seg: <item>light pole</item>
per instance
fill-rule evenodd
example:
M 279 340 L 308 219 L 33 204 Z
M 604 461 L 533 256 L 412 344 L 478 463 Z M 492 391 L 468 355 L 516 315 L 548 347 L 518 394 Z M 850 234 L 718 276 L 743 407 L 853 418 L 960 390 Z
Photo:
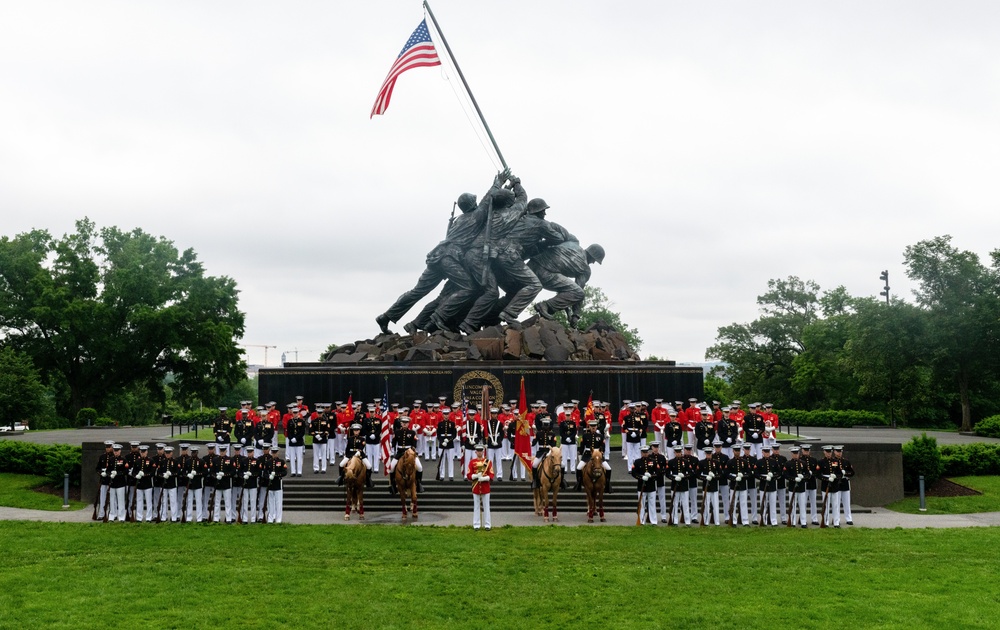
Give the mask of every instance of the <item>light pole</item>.
M 889 388 L 889 399 L 888 404 L 890 416 L 890 423 L 892 428 L 896 429 L 896 424 L 894 416 L 893 401 L 894 397 L 893 388 L 893 374 L 891 365 L 887 359 L 888 382 Z M 880 292 L 880 295 L 885 297 L 887 309 L 890 305 L 890 287 L 888 281 L 888 270 L 883 270 L 880 275 L 880 279 L 884 284 L 883 291 Z

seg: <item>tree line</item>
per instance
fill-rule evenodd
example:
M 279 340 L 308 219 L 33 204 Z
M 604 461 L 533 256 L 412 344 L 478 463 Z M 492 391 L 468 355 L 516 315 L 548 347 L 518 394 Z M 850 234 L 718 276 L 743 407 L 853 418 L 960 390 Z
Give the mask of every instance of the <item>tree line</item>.
M 750 323 L 735 323 L 719 328 L 715 344 L 706 350 L 706 357 L 723 362 L 706 377 L 706 395 L 766 400 L 781 408 L 814 409 L 858 409 L 884 412 L 900 425 L 924 427 L 954 427 L 970 432 L 978 419 L 1000 413 L 1000 249 L 992 251 L 988 265 L 975 253 L 956 248 L 947 234 L 906 247 L 903 256 L 906 275 L 916 283 L 912 302 L 895 295 L 888 300 L 850 295 L 843 286 L 823 291 L 816 282 L 793 277 L 769 280 L 766 292 L 757 298 L 761 315 Z

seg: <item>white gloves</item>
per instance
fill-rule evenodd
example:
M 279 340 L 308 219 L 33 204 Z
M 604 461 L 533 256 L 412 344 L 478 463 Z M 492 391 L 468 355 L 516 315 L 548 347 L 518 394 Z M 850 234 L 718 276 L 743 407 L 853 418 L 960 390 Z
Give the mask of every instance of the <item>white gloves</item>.
M 675 446 L 678 445 L 678 440 L 677 442 L 676 440 L 671 442 L 671 446 Z
M 828 477 L 828 481 L 832 482 L 836 480 L 836 475 L 832 474 L 831 473 Z
M 275 478 L 275 474 L 276 473 L 272 472 L 269 475 L 269 479 L 272 480 Z
M 224 473 L 222 472 L 218 472 L 216 475 L 216 479 L 219 480 L 223 479 L 224 475 Z
M 368 438 L 374 440 L 376 438 L 375 434 L 370 434 Z
M 708 439 L 704 439 L 706 440 L 703 440 L 703 445 L 707 446 L 708 444 L 709 446 L 710 442 Z
M 164 472 L 163 477 L 165 479 L 171 478 L 169 477 L 172 476 L 172 475 L 171 471 L 168 470 Z
M 803 480 L 803 476 L 802 474 L 798 474 L 797 476 L 796 474 L 795 480 L 796 482 L 800 482 Z
M 193 471 L 189 473 L 188 473 L 187 477 L 192 480 L 195 476 L 195 472 Z
M 651 478 L 651 474 L 647 472 L 642 476 L 643 481 L 647 481 Z
M 297 442 L 296 438 L 291 438 L 290 441 L 291 444 L 296 444 Z
M 245 472 L 243 476 L 244 479 L 249 479 L 251 475 L 251 473 L 249 472 Z
M 637 433 L 633 431 L 634 432 L 630 432 L 630 437 L 635 438 L 637 435 Z
M 140 479 L 144 477 L 144 473 L 143 471 L 139 471 L 135 476 L 136 479 Z
M 110 476 L 113 480 L 117 475 L 117 471 L 115 470 L 113 470 L 110 475 Z
M 768 472 L 766 476 L 767 481 L 771 481 L 773 478 L 773 473 Z
M 732 443 L 732 439 L 730 438 L 726 438 L 726 442 L 727 444 Z
M 743 475 L 742 473 L 738 473 L 736 476 L 736 481 L 742 481 L 743 477 Z
M 706 478 L 710 481 L 715 478 L 714 472 L 709 472 Z
M 759 434 L 755 432 L 756 433 L 752 433 L 751 437 L 754 439 L 757 439 L 759 436 Z
M 246 444 L 246 440 L 245 438 L 241 438 L 240 442 L 242 443 L 240 444 Z
M 102 471 L 101 473 L 101 477 L 106 477 L 108 476 L 106 471 Z
M 674 476 L 674 480 L 677 482 L 680 482 L 683 478 L 683 474 L 678 474 Z

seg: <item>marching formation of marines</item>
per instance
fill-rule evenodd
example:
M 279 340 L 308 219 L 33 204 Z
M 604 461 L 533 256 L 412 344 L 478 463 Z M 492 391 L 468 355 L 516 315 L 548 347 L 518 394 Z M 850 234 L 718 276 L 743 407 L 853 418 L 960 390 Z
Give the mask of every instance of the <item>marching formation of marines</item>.
M 315 403 L 312 411 L 299 395 L 282 415 L 273 401 L 253 409 L 251 401 L 243 401 L 232 419 L 223 406 L 213 426 L 214 442 L 204 445 L 208 453 L 199 458 L 199 447 L 181 443 L 176 457 L 173 447 L 157 443 L 155 455 L 139 442 L 131 442 L 129 452 L 122 455 L 121 446 L 109 441 L 97 467 L 101 483 L 93 517 L 107 521 L 282 522 L 282 479 L 301 476 L 307 441 L 312 442 L 312 471 L 320 475 L 336 464 L 341 485 L 348 460 L 356 455 L 365 463 L 367 487 L 374 487 L 372 474 L 384 466 L 389 474 L 404 451 L 415 451 L 418 488 L 422 493 L 423 459 L 437 461 L 436 479 L 452 481 L 457 460 L 460 480 L 489 463 L 490 482 L 504 481 L 504 462 L 509 462 L 509 480 L 528 480 L 528 470 L 514 448 L 520 431 L 530 446 L 531 481 L 537 484 L 537 468 L 553 446 L 560 446 L 563 470 L 575 476 L 574 492 L 581 490 L 581 472 L 595 450 L 602 452 L 607 492 L 611 493 L 610 436 L 616 420 L 622 436 L 622 454 L 628 472 L 637 482 L 640 523 L 764 525 L 819 523 L 818 504 L 823 505 L 825 523 L 839 528 L 842 510 L 848 525 L 853 524 L 850 508 L 850 480 L 855 471 L 839 447 L 823 447 L 824 458 L 814 459 L 809 444 L 789 448 L 790 458 L 784 458 L 776 436 L 780 423 L 770 404 L 751 403 L 745 412 L 738 400 L 726 406 L 689 399 L 688 404 L 624 400 L 615 419 L 608 403 L 594 400 L 581 409 L 578 399 L 557 405 L 553 414 L 544 400 L 536 400 L 521 419 L 516 400 L 489 408 L 440 397 L 437 402 L 413 401 L 412 408 L 378 400 L 371 403 Z M 482 483 L 478 493 L 488 514 L 488 484 Z M 285 455 L 279 458 L 279 436 L 284 437 Z M 656 438 L 647 444 L 650 429 Z

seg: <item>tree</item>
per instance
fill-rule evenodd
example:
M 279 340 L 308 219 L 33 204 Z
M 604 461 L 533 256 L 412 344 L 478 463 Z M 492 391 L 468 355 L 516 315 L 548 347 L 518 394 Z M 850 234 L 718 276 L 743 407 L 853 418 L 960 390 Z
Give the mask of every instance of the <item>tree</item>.
M 997 365 L 998 336 L 997 324 L 1000 319 L 1000 304 L 998 298 L 1000 250 L 992 252 L 993 268 L 985 267 L 975 253 L 959 250 L 951 244 L 951 237 L 947 235 L 919 242 L 905 249 L 904 258 L 907 268 L 907 276 L 919 284 L 914 292 L 917 303 L 928 311 L 930 366 L 940 375 L 953 381 L 957 388 L 961 407 L 961 431 L 972 431 L 972 389 L 990 379 L 995 381 L 994 372 Z
M 39 413 L 45 406 L 46 391 L 39 373 L 28 356 L 8 347 L 0 348 L 0 426 L 13 426 L 14 422 L 27 421 L 30 427 L 38 428 L 35 422 Z
M 634 352 L 638 352 L 643 342 L 637 329 L 630 327 L 622 321 L 621 314 L 611 309 L 614 305 L 601 288 L 588 284 L 584 289 L 584 299 L 579 321 L 576 328 L 582 331 L 601 321 L 610 326 L 622 334 Z M 564 312 L 556 313 L 556 319 L 569 326 Z
M 819 304 L 819 287 L 814 281 L 807 281 L 791 276 L 784 280 L 768 280 L 768 292 L 756 298 L 762 315 L 748 324 L 733 324 L 719 328 L 715 344 L 705 351 L 708 359 L 717 359 L 725 362 L 724 374 L 736 395 L 768 400 L 783 406 L 793 405 L 797 403 L 789 385 L 794 373 L 793 360 L 806 349 L 803 334 L 807 326 L 817 320 Z
M 76 222 L 76 232 L 56 239 L 42 229 L 0 239 L 0 332 L 5 338 L 4 344 L 27 353 L 57 394 L 61 414 L 71 418 L 83 407 L 103 408 L 103 401 L 136 385 L 144 387 L 160 402 L 164 397 L 162 382 L 167 374 L 172 375 L 175 395 L 179 400 L 210 399 L 246 376 L 238 342 L 244 332 L 244 314 L 238 310 L 236 283 L 231 278 L 207 276 L 192 249 L 179 252 L 170 241 L 149 235 L 138 229 L 126 233 L 112 226 L 98 231 L 92 221 L 85 219 Z

